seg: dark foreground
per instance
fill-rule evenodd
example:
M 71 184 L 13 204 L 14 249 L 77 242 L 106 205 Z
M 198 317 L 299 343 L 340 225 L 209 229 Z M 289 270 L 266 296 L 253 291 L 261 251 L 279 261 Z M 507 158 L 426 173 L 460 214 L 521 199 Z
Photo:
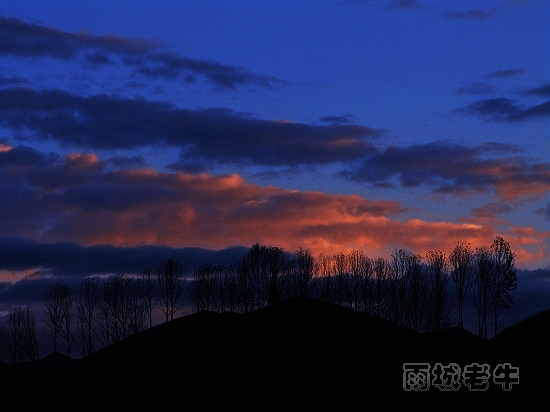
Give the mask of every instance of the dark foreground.
M 127 410 L 135 408 L 210 410 L 224 408 L 254 410 L 276 407 L 336 407 L 342 409 L 417 404 L 421 406 L 459 404 L 466 407 L 481 403 L 496 406 L 517 404 L 544 396 L 550 384 L 550 345 L 546 336 L 550 328 L 550 311 L 545 311 L 504 331 L 487 342 L 457 327 L 436 333 L 420 334 L 386 320 L 363 314 L 332 304 L 308 299 L 294 299 L 247 314 L 203 312 L 183 317 L 147 330 L 80 360 L 71 360 L 59 355 L 24 364 L 0 364 L 1 398 L 4 405 L 14 405 L 8 410 L 28 410 L 32 407 L 52 406 L 65 410 Z M 429 388 L 422 379 L 403 380 L 404 376 L 422 378 L 422 370 L 404 374 L 403 363 L 455 364 L 462 368 L 473 363 L 489 365 L 491 375 L 487 391 L 471 391 L 461 382 L 459 391 L 439 391 L 431 374 Z M 519 384 L 511 384 L 511 391 L 504 391 L 501 384 L 493 381 L 493 369 L 504 362 L 519 369 Z M 404 386 L 415 383 L 426 391 L 404 390 Z

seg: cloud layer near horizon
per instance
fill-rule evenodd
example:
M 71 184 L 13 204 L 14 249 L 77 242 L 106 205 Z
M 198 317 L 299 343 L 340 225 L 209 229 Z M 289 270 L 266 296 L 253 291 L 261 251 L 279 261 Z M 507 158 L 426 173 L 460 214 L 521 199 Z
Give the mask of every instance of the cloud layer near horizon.
M 63 241 L 88 246 L 98 245 L 129 246 L 150 245 L 176 247 L 192 246 L 219 250 L 231 246 L 249 246 L 256 242 L 279 246 L 291 251 L 299 247 L 309 248 L 315 255 L 360 249 L 371 255 L 387 255 L 394 248 L 405 247 L 422 254 L 431 249 L 449 250 L 458 241 L 469 241 L 473 247 L 490 244 L 497 234 L 503 234 L 516 250 L 519 265 L 542 260 L 544 256 L 544 238 L 549 234 L 507 224 L 504 232 L 496 228 L 493 220 L 482 215 L 475 219 L 451 222 L 432 222 L 419 219 L 401 219 L 408 209 L 399 202 L 367 199 L 357 195 L 338 195 L 312 191 L 289 190 L 272 186 L 259 186 L 248 182 L 240 175 L 191 174 L 182 172 L 164 173 L 149 169 L 112 169 L 112 162 L 102 161 L 94 154 L 77 153 L 63 157 L 55 154 L 46 154 L 24 146 L 13 147 L 3 146 L 0 156 L 0 188 L 6 196 L 0 199 L 0 236 L 13 236 L 46 243 Z

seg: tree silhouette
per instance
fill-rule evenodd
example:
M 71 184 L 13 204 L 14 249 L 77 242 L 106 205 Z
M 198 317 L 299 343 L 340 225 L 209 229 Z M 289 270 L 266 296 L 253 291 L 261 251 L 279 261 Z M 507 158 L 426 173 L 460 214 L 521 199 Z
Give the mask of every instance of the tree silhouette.
M 360 310 L 364 296 L 361 296 L 365 290 L 366 280 L 366 263 L 368 259 L 362 251 L 352 250 L 347 256 L 350 279 L 349 285 L 350 289 L 350 298 L 348 303 L 350 307 L 356 310 Z
M 476 249 L 475 257 L 476 267 L 474 282 L 474 302 L 478 316 L 478 336 L 487 338 L 487 320 L 489 299 L 493 285 L 494 269 L 490 250 L 486 247 L 481 247 Z
M 514 268 L 515 255 L 512 251 L 508 242 L 504 240 L 501 236 L 497 236 L 491 246 L 491 250 L 493 265 L 493 275 L 492 302 L 494 318 L 494 334 L 498 334 L 498 315 L 501 308 L 509 308 L 513 302 L 510 292 L 516 289 L 517 285 L 517 277 Z
M 183 263 L 173 259 L 167 259 L 157 268 L 157 290 L 161 308 L 165 316 L 165 321 L 172 320 L 177 312 L 181 310 L 184 304 L 183 300 L 184 294 L 184 285 L 183 281 L 185 270 Z
M 348 294 L 348 260 L 345 254 L 341 253 L 333 255 L 333 268 L 334 272 L 333 281 L 333 301 L 339 305 L 343 305 L 346 301 Z
M 194 273 L 189 293 L 189 299 L 191 304 L 197 312 L 203 310 L 213 310 L 215 303 L 215 296 L 218 274 L 214 265 L 210 264 L 201 265 Z
M 313 272 L 314 260 L 310 251 L 299 247 L 294 254 L 295 263 L 294 284 L 294 296 L 301 297 L 307 297 L 309 294 L 311 285 L 311 281 Z
M 268 269 L 269 273 L 268 296 L 268 302 L 270 305 L 278 303 L 282 298 L 282 293 L 287 277 L 283 275 L 288 264 L 288 259 L 286 254 L 283 249 L 276 247 L 270 247 L 268 253 Z
M 383 316 L 385 313 L 385 308 L 387 300 L 386 294 L 388 274 L 390 269 L 388 263 L 386 259 L 380 257 L 375 260 L 374 267 L 374 278 L 375 282 L 374 291 L 374 313 L 378 316 Z
M 78 286 L 76 293 L 76 301 L 77 321 L 79 337 L 76 342 L 82 356 L 89 356 L 95 349 L 94 340 L 95 342 L 95 326 L 97 313 L 100 303 L 100 296 L 99 280 L 96 278 L 87 278 Z
M 73 293 L 69 286 L 58 282 L 50 286 L 46 292 L 42 301 L 42 305 L 45 313 L 44 321 L 47 333 L 54 347 L 54 351 L 58 352 L 58 342 L 59 338 L 63 338 L 65 342 L 67 355 L 70 356 L 72 340 L 73 340 L 73 325 L 74 321 L 73 306 Z
M 473 254 L 469 244 L 463 242 L 459 242 L 454 246 L 449 255 L 449 260 L 451 267 L 451 276 L 457 300 L 458 312 L 458 327 L 463 328 L 463 306 L 470 289 L 472 272 Z
M 391 265 L 390 276 L 388 280 L 389 284 L 389 289 L 390 313 L 389 311 L 390 320 L 403 325 L 407 323 L 408 314 L 410 310 L 409 306 L 409 293 L 408 288 L 409 278 L 411 274 L 411 252 L 403 249 L 396 249 L 392 252 L 391 259 Z
M 7 323 L 2 328 L 2 340 L 6 347 L 5 351 L 6 358 L 12 362 L 16 363 L 37 360 L 39 356 L 36 329 L 36 323 L 34 314 L 29 307 L 25 308 L 15 308 L 7 315 Z
M 449 316 L 450 308 L 448 302 L 448 288 L 447 259 L 443 251 L 433 250 L 426 254 L 428 283 L 429 287 L 427 303 L 427 317 L 433 325 L 426 329 L 438 331 L 447 326 L 447 321 Z
M 152 268 L 148 266 L 142 271 L 141 278 L 141 291 L 145 306 L 146 314 L 149 321 L 149 327 L 153 327 L 153 312 L 155 305 L 155 283 Z
M 252 310 L 253 306 L 254 296 L 253 282 L 251 277 L 249 267 L 248 260 L 245 256 L 239 262 L 237 266 L 236 283 L 237 300 L 239 309 L 242 313 L 247 313 Z

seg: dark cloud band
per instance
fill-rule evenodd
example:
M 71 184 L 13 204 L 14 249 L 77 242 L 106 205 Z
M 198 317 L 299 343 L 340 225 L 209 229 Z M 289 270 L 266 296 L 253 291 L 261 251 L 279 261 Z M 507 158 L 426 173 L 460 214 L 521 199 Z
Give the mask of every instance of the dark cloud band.
M 165 103 L 143 100 L 121 99 L 100 95 L 83 97 L 56 90 L 39 91 L 23 88 L 0 89 L 0 125 L 15 132 L 31 131 L 35 137 L 55 140 L 67 146 L 97 149 L 127 149 L 151 146 L 169 146 L 183 149 L 189 160 L 205 159 L 226 163 L 250 163 L 268 165 L 324 164 L 334 162 L 344 162 L 358 159 L 373 149 L 367 138 L 382 136 L 384 130 L 355 125 L 332 124 L 328 125 L 313 125 L 262 120 L 245 113 L 238 113 L 226 108 L 215 108 L 199 110 L 181 109 Z

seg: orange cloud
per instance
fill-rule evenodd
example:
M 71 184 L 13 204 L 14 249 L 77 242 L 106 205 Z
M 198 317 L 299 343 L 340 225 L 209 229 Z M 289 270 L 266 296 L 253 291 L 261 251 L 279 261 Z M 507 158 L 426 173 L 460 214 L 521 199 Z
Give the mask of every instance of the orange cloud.
M 378 200 L 372 201 L 357 195 L 333 195 L 320 192 L 288 190 L 271 186 L 264 187 L 248 183 L 239 175 L 215 176 L 206 174 L 162 173 L 151 170 L 132 170 L 105 173 L 101 182 L 78 191 L 67 190 L 60 206 L 61 212 L 40 235 L 39 240 L 53 241 L 60 240 L 77 242 L 85 245 L 108 244 L 133 246 L 145 244 L 162 245 L 177 247 L 193 246 L 217 249 L 238 245 L 251 245 L 256 242 L 294 250 L 299 247 L 310 249 L 314 255 L 329 254 L 359 249 L 371 256 L 388 256 L 394 248 L 406 248 L 416 253 L 425 254 L 428 250 L 437 249 L 448 252 L 458 240 L 468 242 L 474 247 L 490 245 L 497 234 L 503 235 L 514 247 L 518 255 L 518 263 L 526 265 L 544 259 L 546 233 L 541 233 L 532 228 L 516 228 L 510 225 L 504 233 L 497 231 L 491 221 L 476 220 L 456 222 L 430 222 L 417 219 L 404 220 L 398 219 L 406 209 L 398 202 Z

